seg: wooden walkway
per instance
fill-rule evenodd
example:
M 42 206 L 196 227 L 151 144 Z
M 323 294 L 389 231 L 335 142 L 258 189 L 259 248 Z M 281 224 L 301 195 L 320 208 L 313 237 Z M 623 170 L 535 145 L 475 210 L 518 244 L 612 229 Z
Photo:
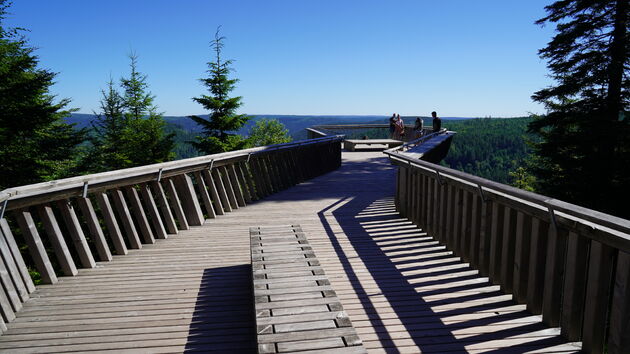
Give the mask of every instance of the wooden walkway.
M 139 250 L 130 250 L 130 254 L 92 269 L 83 269 L 73 278 L 62 277 L 57 285 L 40 286 L 0 338 L 0 352 L 52 352 L 97 351 L 157 353 L 191 351 L 254 352 L 255 345 L 249 250 L 250 242 L 249 227 L 300 224 L 368 352 L 577 352 L 581 347 L 565 342 L 559 335 L 559 329 L 544 328 L 539 317 L 528 314 L 524 305 L 517 305 L 484 278 L 395 212 L 392 197 L 394 193 L 394 170 L 380 152 L 345 153 L 342 168 L 215 219 Z

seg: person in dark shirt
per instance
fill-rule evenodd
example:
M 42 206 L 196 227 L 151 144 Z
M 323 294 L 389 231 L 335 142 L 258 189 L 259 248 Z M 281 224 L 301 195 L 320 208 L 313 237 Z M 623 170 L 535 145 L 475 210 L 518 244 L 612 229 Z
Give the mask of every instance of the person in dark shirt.
M 395 112 L 389 120 L 389 123 L 390 139 L 393 139 L 396 128 L 395 127 L 396 114 Z
M 441 131 L 441 119 L 438 117 L 436 112 L 434 111 L 430 114 L 432 114 L 433 120 L 433 132 L 438 132 L 440 129 Z

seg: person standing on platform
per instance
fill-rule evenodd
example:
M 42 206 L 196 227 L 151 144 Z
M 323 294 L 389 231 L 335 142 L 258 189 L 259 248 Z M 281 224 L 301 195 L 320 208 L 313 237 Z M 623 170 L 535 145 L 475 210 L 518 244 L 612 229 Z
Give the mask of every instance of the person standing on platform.
M 440 129 L 441 131 L 441 119 L 438 117 L 436 112 L 434 111 L 430 114 L 432 114 L 433 120 L 432 125 L 433 123 L 433 132 L 438 132 Z
M 401 118 L 399 114 L 397 114 L 395 124 L 396 129 L 399 141 L 400 140 L 404 140 L 405 132 L 404 122 Z
M 394 134 L 396 130 L 396 113 L 394 113 L 389 119 L 389 123 L 390 139 L 394 139 Z
M 415 133 L 414 139 L 416 139 L 422 136 L 423 134 L 423 120 L 419 117 L 417 117 L 415 122 L 414 129 L 414 135 Z

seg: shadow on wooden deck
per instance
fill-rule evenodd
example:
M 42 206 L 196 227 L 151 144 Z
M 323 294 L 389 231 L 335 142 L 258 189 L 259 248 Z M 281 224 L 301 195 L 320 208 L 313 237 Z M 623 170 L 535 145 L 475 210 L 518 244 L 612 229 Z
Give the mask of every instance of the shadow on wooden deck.
M 548 328 L 541 323 L 539 317 L 530 314 L 512 300 L 510 295 L 506 295 L 454 255 L 411 224 L 401 224 L 398 216 L 391 216 L 395 211 L 392 200 L 371 201 L 360 198 L 344 198 L 318 213 L 349 279 L 358 295 L 383 347 L 395 352 L 399 342 L 390 333 L 390 329 L 369 299 L 370 295 L 363 289 L 361 280 L 354 271 L 329 223 L 327 213 L 332 212 L 335 221 L 339 224 L 380 289 L 383 295 L 417 348 L 424 352 L 468 351 L 477 349 L 500 352 L 553 351 L 553 347 L 566 343 L 557 330 Z
M 214 268 L 204 270 L 185 348 L 185 352 L 196 352 L 219 351 L 227 353 L 256 353 L 255 337 L 254 314 L 251 284 L 251 268 L 249 264 L 240 265 Z

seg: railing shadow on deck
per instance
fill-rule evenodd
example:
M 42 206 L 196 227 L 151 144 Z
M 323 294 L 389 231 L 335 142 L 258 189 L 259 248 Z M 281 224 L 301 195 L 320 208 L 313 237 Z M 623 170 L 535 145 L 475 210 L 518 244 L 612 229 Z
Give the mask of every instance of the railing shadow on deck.
M 251 266 L 246 264 L 205 269 L 203 273 L 184 352 L 196 352 L 219 351 L 227 353 L 256 353 L 253 303 L 251 297 Z
M 491 348 L 491 341 L 522 337 L 520 348 L 511 348 L 513 352 L 541 350 L 564 343 L 557 330 L 548 328 L 541 323 L 539 318 L 529 314 L 485 278 L 481 277 L 465 263 L 418 229 L 412 229 L 396 215 L 393 200 L 372 201 L 359 198 L 345 198 L 333 204 L 319 213 L 320 219 L 355 291 L 362 300 L 362 305 L 383 347 L 395 350 L 397 342 L 384 324 L 384 320 L 369 297 L 376 295 L 383 296 L 416 346 L 423 352 L 465 351 L 477 347 Z M 380 294 L 372 294 L 362 286 L 327 219 L 327 213 L 331 215 L 340 226 L 380 290 Z M 494 326 L 489 333 L 487 326 Z

